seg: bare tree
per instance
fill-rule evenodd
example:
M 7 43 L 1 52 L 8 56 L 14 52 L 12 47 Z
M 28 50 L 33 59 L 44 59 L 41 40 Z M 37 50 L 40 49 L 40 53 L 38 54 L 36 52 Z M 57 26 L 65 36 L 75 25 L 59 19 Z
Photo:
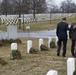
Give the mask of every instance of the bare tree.
M 8 0 L 2 0 L 1 4 L 1 8 L 2 14 L 6 15 L 6 17 L 8 13 L 9 15 L 10 7 L 10 1 Z
M 23 0 L 11 0 L 15 6 L 15 11 L 19 13 L 19 19 L 21 16 L 21 11 Z
M 68 14 L 70 12 L 70 8 L 72 1 L 73 0 L 66 0 L 68 10 Z
M 61 4 L 60 9 L 61 7 L 61 12 L 65 13 L 66 11 L 66 7 L 67 5 L 65 1 L 64 0 Z
M 34 21 L 36 17 L 35 16 L 36 13 L 40 13 L 45 12 L 46 8 L 46 0 L 27 0 L 27 4 L 29 4 L 29 8 L 30 10 L 29 11 L 34 14 L 33 15 Z
M 51 8 L 51 13 L 59 13 L 60 11 L 58 6 L 56 5 L 52 5 Z
M 73 0 L 65 0 L 67 1 L 62 1 L 60 8 L 61 8 L 62 12 L 70 13 L 74 13 L 76 9 L 74 8 L 76 8 L 76 4 L 71 1 Z
M 22 13 L 29 14 L 30 6 L 28 2 L 28 0 L 23 0 L 22 6 L 21 10 L 22 8 Z

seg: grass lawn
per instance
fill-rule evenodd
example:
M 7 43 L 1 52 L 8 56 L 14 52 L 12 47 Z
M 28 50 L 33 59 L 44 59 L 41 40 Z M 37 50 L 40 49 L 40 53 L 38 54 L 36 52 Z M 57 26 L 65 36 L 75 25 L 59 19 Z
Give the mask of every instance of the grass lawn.
M 20 52 L 21 50 L 22 59 L 20 60 L 11 60 L 10 57 L 11 50 L 10 46 L 6 46 L 0 47 L 0 57 L 4 59 L 8 64 L 4 66 L 0 65 L 0 75 L 46 75 L 46 74 L 48 71 L 54 69 L 52 70 L 56 70 L 58 71 L 58 75 L 67 75 L 67 59 L 71 57 L 71 42 L 72 41 L 68 40 L 67 49 L 66 57 L 62 57 L 62 48 L 61 51 L 61 55 L 59 57 L 55 54 L 57 54 L 56 51 L 57 53 L 57 48 L 50 48 L 49 51 L 39 51 L 39 53 L 37 54 L 30 54 L 26 53 L 27 47 L 27 40 L 32 40 L 33 42 L 33 47 L 37 49 L 38 49 L 39 46 L 38 43 L 39 38 L 19 38 L 22 40 L 22 44 L 18 44 L 18 48 Z M 30 31 L 38 31 L 43 30 L 52 29 L 56 28 L 57 23 L 61 21 L 59 20 L 54 20 L 56 21 L 52 21 L 51 25 L 49 21 L 41 22 L 30 23 L 26 23 L 25 26 L 30 25 L 31 28 Z M 70 25 L 73 22 L 75 22 L 75 16 L 72 16 L 67 18 L 67 21 Z M 4 25 L 0 25 L 0 30 L 6 31 L 7 26 L 3 24 Z M 48 41 L 48 39 L 44 39 L 44 43 L 47 47 Z M 19 32 L 23 31 L 21 30 L 23 29 L 18 29 Z M 25 31 L 26 33 L 26 30 Z
M 8 46 L 0 47 L 0 57 L 1 57 L 6 61 L 7 61 L 8 64 L 4 66 L 0 65 L 0 75 L 46 75 L 46 74 L 48 71 L 54 69 L 52 70 L 56 70 L 58 71 L 58 75 L 67 75 L 67 59 L 71 57 L 70 47 L 71 43 L 71 42 L 72 41 L 68 40 L 67 48 L 67 52 L 66 57 L 62 57 L 62 49 L 61 51 L 61 55 L 58 57 L 56 54 L 56 52 L 57 48 L 52 49 L 51 47 L 49 50 L 50 51 L 39 51 L 39 53 L 37 54 L 30 54 L 26 53 L 26 50 L 27 40 L 29 40 L 29 39 L 33 41 L 33 47 L 37 49 L 38 49 L 38 40 L 40 39 L 30 38 L 19 38 L 22 40 L 22 44 L 18 44 L 18 48 L 21 52 L 22 58 L 24 59 L 18 60 L 10 60 L 10 53 L 11 51 L 10 46 Z M 47 47 L 47 39 L 44 39 L 44 43 Z

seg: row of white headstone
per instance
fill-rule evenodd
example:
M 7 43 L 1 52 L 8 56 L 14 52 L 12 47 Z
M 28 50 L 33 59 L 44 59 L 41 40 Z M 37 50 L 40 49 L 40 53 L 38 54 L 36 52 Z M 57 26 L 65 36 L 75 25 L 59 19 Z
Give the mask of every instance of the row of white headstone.
M 18 15 L 10 15 L 4 16 L 6 15 L 2 15 L 0 16 L 1 18 L 2 23 L 7 23 L 5 24 L 10 23 L 11 25 L 11 23 L 15 24 L 16 23 L 17 25 L 18 21 L 18 18 L 19 20 Z M 36 21 L 43 21 L 50 20 L 50 14 L 48 13 L 46 14 L 36 14 Z M 68 13 L 61 14 L 63 13 L 59 13 L 53 14 L 52 12 L 51 16 L 51 20 L 58 19 L 59 19 L 63 17 L 71 16 L 72 14 L 73 13 L 67 14 Z M 34 21 L 33 16 L 33 14 L 24 14 L 24 22 L 33 22 Z M 21 15 L 21 22 L 23 22 L 23 15 Z
M 17 25 L 18 23 L 18 19 L 16 18 L 14 19 L 3 19 L 2 22 L 3 24 L 10 25 L 10 24 Z
M 73 73 L 75 70 L 75 62 L 74 58 L 69 58 L 67 61 L 67 75 L 73 75 Z M 58 72 L 55 70 L 52 70 L 48 71 L 46 75 L 58 75 Z M 30 50 L 29 46 L 32 47 L 32 41 L 30 39 L 27 43 L 27 47 L 28 47 L 27 53 L 29 53 L 29 48 Z M 11 46 L 11 50 L 17 50 L 17 43 L 12 43 Z M 40 44 L 44 42 L 42 41 L 44 40 L 40 39 L 39 38 Z
M 27 43 L 27 53 L 29 53 L 29 51 L 32 46 L 32 40 L 28 40 Z M 17 50 L 18 48 L 17 47 L 17 43 L 12 43 L 11 46 L 11 50 Z M 39 40 L 39 51 L 40 49 L 41 44 L 43 44 L 43 39 L 41 37 Z M 48 48 L 50 48 L 50 43 L 52 40 L 52 38 L 50 36 L 48 39 Z M 57 43 L 58 38 L 56 36 L 56 43 Z M 56 44 L 56 45 L 57 45 L 58 44 Z
M 27 43 L 27 53 L 29 53 L 29 51 L 32 46 L 32 40 L 28 40 Z M 39 51 L 40 49 L 41 44 L 45 44 L 43 43 L 43 39 L 41 37 L 39 40 Z M 48 39 L 48 48 L 50 48 L 50 43 L 52 40 L 52 38 L 50 36 Z M 57 43 L 58 39 L 56 36 L 55 40 L 56 38 L 55 44 L 57 47 Z

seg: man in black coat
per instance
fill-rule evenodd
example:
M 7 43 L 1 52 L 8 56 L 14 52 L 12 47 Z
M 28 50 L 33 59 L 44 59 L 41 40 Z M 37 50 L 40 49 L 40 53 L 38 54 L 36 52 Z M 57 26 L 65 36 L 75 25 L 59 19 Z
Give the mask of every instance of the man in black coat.
M 60 56 L 61 43 L 63 42 L 63 51 L 62 55 L 64 58 L 66 54 L 66 50 L 67 40 L 67 33 L 68 27 L 68 23 L 66 23 L 66 18 L 62 18 L 62 21 L 61 22 L 57 24 L 56 34 L 58 38 L 58 43 L 57 56 Z
M 74 51 L 75 49 L 76 37 L 76 30 L 75 26 L 76 28 L 76 23 L 72 23 L 70 28 L 74 28 L 73 27 L 75 28 L 69 31 L 69 36 L 72 42 L 71 47 L 71 53 L 73 57 L 76 57 L 76 53 L 75 55 L 76 51 Z

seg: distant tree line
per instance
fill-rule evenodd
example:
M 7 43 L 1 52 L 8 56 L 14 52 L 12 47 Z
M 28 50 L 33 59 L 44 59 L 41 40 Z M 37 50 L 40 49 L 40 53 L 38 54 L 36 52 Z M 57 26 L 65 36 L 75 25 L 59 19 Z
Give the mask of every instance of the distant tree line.
M 74 0 L 66 0 L 61 2 L 60 7 L 58 7 L 57 4 L 56 6 L 54 2 L 52 6 L 51 4 L 52 8 L 52 11 L 50 12 L 57 13 L 76 13 L 76 3 L 74 2 L 72 1 Z
M 19 14 L 19 16 L 20 18 L 21 14 L 25 14 L 34 13 L 41 13 L 45 12 L 47 8 L 46 1 L 47 0 L 2 0 L 2 2 L 0 4 L 0 13 L 4 15 L 11 14 Z
M 32 13 L 34 15 L 34 19 L 35 17 L 36 12 L 37 14 L 41 13 L 45 13 L 50 12 L 46 9 L 48 9 L 47 5 L 48 6 L 46 2 L 46 0 L 2 0 L 0 3 L 0 14 L 6 15 L 6 16 L 10 14 L 19 14 L 19 17 L 21 17 L 21 14 L 27 14 Z M 52 7 L 51 12 L 54 13 L 76 13 L 76 6 L 75 2 L 74 2 L 71 0 L 65 0 L 67 1 L 62 1 L 60 7 L 58 7 L 55 3 L 51 4 L 50 3 L 51 7 L 50 8 Z M 53 0 L 49 0 L 50 2 Z
M 65 0 L 67 1 L 62 1 L 60 8 L 62 13 L 66 13 L 64 12 L 69 13 L 76 13 L 76 6 L 75 2 L 72 1 L 74 0 Z

